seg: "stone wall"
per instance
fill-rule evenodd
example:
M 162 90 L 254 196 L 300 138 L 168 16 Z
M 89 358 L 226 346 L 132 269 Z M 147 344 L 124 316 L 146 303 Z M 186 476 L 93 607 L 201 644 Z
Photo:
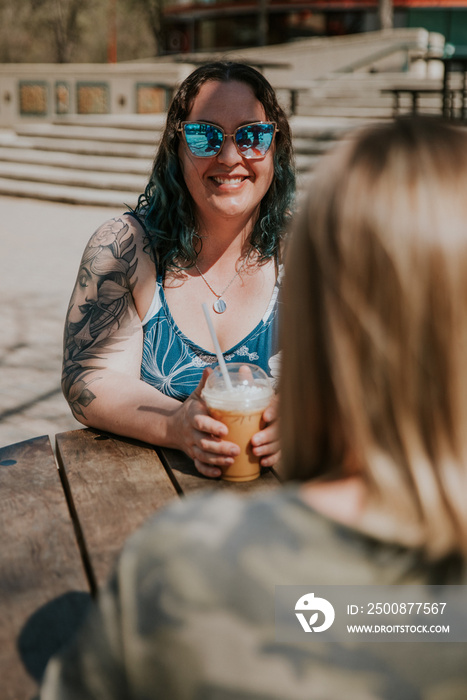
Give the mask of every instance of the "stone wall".
M 19 123 L 38 120 L 49 121 L 74 115 L 111 114 L 119 115 L 130 114 L 152 114 L 166 111 L 173 90 L 193 69 L 187 64 L 167 63 L 80 64 L 0 64 L 0 126 L 7 128 Z

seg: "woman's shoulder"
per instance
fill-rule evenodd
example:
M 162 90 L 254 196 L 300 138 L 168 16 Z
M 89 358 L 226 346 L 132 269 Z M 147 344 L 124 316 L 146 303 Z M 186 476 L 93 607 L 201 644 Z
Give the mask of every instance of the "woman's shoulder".
M 153 275 L 154 265 L 147 247 L 144 228 L 139 220 L 129 213 L 123 213 L 103 222 L 93 233 L 87 243 L 83 256 L 83 261 L 89 258 L 104 257 L 110 261 L 113 257 L 119 270 L 119 261 L 123 259 L 128 262 L 131 260 L 138 265 L 139 274 L 145 265 L 149 267 Z
M 211 558 L 214 563 L 234 541 L 238 557 L 243 548 L 279 548 L 290 539 L 292 529 L 296 538 L 300 537 L 300 524 L 293 512 L 300 509 L 295 496 L 295 488 L 282 487 L 263 494 L 248 496 L 217 492 L 213 489 L 176 502 L 160 511 L 127 543 L 127 552 L 136 553 L 140 560 L 173 560 L 175 556 L 195 558 L 201 555 Z
M 253 567 L 255 577 L 264 584 L 273 577 L 276 583 L 289 583 L 306 580 L 322 583 L 341 580 L 342 568 L 346 571 L 347 583 L 360 584 L 392 584 L 395 580 L 425 583 L 434 575 L 441 576 L 417 549 L 386 541 L 342 525 L 312 509 L 302 498 L 300 486 L 292 483 L 252 496 L 239 495 L 211 490 L 183 499 L 160 511 L 129 541 L 126 552 L 133 566 L 137 561 L 140 567 L 154 566 L 169 570 L 187 565 L 209 579 L 209 573 L 217 578 L 220 560 L 232 582 L 251 577 Z
M 126 210 L 120 217 L 131 227 L 138 231 L 143 238 L 147 238 L 147 230 L 145 222 L 144 212 L 137 212 L 133 210 Z
M 117 248 L 129 243 L 133 245 L 144 246 L 145 233 L 141 222 L 128 212 L 126 212 L 106 220 L 94 231 L 87 243 L 87 248 Z

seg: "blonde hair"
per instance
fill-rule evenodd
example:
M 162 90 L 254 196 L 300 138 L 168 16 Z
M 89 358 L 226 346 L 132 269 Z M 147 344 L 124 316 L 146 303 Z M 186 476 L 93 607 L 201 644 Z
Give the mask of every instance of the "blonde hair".
M 453 549 L 467 549 L 467 134 L 431 118 L 418 117 L 367 128 L 339 146 L 318 168 L 311 190 L 295 224 L 286 263 L 282 325 L 281 427 L 284 467 L 289 479 L 307 480 L 314 477 L 339 478 L 355 463 L 378 503 L 377 510 L 404 513 L 401 522 L 417 523 L 422 545 L 434 554 Z

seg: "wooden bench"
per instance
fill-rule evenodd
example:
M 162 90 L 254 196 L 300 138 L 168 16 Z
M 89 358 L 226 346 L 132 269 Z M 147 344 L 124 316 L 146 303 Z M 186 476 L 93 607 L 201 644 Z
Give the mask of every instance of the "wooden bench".
M 50 656 L 74 633 L 84 614 L 91 595 L 95 595 L 107 580 L 125 540 L 157 510 L 173 500 L 205 488 L 226 489 L 246 493 L 278 487 L 279 479 L 274 470 L 265 470 L 257 481 L 237 484 L 204 477 L 197 472 L 191 460 L 179 451 L 159 448 L 91 429 L 80 429 L 56 435 L 56 463 L 48 437 L 41 437 L 0 449 L 0 524 L 2 535 L 0 579 L 0 681 L 5 700 L 31 700 Z
M 467 55 L 461 51 L 449 56 L 443 57 L 441 60 L 444 65 L 443 90 L 443 115 L 447 118 L 456 118 L 465 121 L 467 117 Z M 456 94 L 458 105 L 454 104 Z
M 288 108 L 287 110 L 288 116 L 292 116 L 296 114 L 298 109 L 299 97 L 300 93 L 309 92 L 309 85 L 292 84 L 290 85 L 280 85 L 274 86 L 275 91 L 280 95 L 281 91 L 287 93 L 288 97 Z
M 443 110 L 443 102 L 445 96 L 442 88 L 413 86 L 394 86 L 396 87 L 382 89 L 381 94 L 392 94 L 394 99 L 393 104 L 393 116 L 396 117 L 402 112 L 401 96 L 405 94 L 409 95 L 411 98 L 411 113 L 416 115 L 419 111 L 419 106 L 420 96 L 424 95 L 431 96 L 439 96 L 439 113 L 442 114 Z M 455 95 L 450 95 L 451 101 Z
M 0 538 L 1 544 L 0 585 L 0 694 L 3 700 L 30 700 L 35 692 L 49 657 L 66 642 L 80 621 L 89 600 L 89 589 L 82 564 L 71 518 L 65 501 L 57 467 L 48 436 L 43 436 L 0 449 Z

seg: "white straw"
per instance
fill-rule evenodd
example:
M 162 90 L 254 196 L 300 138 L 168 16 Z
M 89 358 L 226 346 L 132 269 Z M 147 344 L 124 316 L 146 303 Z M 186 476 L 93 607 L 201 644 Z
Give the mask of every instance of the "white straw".
M 203 310 L 208 326 L 215 349 L 218 361 L 226 386 L 229 390 L 233 389 L 230 377 L 228 373 L 225 361 L 222 353 L 212 321 L 209 314 L 208 308 L 206 303 L 203 303 L 202 306 Z

